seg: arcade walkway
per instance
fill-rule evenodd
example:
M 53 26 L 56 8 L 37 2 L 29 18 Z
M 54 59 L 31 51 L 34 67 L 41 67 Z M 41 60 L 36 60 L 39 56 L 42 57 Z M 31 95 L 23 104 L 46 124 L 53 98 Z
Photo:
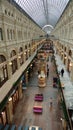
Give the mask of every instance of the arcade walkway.
M 25 90 L 23 90 L 23 98 L 19 102 L 16 108 L 16 110 L 13 120 L 13 124 L 16 124 L 16 126 L 21 125 L 26 125 L 30 126 L 32 125 L 39 126 L 45 130 L 63 130 L 62 125 L 61 119 L 62 115 L 62 111 L 60 106 L 58 104 L 58 90 L 57 88 L 53 88 L 53 77 L 57 75 L 56 74 L 53 62 L 52 63 L 49 59 L 49 76 L 47 78 L 47 84 L 45 88 L 39 88 L 38 85 L 38 79 L 37 66 L 35 70 L 36 70 L 33 75 L 28 85 L 28 88 Z M 42 102 L 38 102 L 40 103 L 38 104 L 43 106 L 43 113 L 41 114 L 37 114 L 33 113 L 33 108 L 34 104 L 36 104 L 38 103 L 34 101 L 34 97 L 36 93 L 43 93 L 44 96 L 44 100 Z M 52 109 L 50 106 L 50 97 L 52 97 L 53 103 Z

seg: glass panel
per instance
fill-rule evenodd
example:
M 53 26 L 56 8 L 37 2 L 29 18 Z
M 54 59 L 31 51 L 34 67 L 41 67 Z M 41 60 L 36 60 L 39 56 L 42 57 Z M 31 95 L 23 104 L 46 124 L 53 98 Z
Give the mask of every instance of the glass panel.
M 28 12 L 27 13 L 38 25 L 42 27 L 50 23 L 52 26 L 56 26 L 55 25 L 60 17 L 63 11 L 70 0 L 15 0 L 21 7 L 22 8 L 26 11 L 24 12 Z

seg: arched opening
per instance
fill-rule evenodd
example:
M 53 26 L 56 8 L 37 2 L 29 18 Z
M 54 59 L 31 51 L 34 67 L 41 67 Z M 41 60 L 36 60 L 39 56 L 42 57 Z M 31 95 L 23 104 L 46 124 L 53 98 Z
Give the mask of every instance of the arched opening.
M 42 28 L 46 33 L 47 31 L 47 34 L 48 36 L 51 32 L 53 28 L 53 26 L 51 25 L 46 25 Z
M 5 56 L 1 55 L 0 56 L 0 87 L 8 80 L 8 76 L 7 65 Z
M 63 50 L 63 46 L 62 44 L 62 48 Z
M 71 58 L 72 54 L 72 51 L 70 49 L 68 54 Z
M 31 45 L 29 43 L 29 48 L 28 51 L 30 57 L 31 55 Z
M 66 51 L 66 46 L 64 49 L 65 53 Z

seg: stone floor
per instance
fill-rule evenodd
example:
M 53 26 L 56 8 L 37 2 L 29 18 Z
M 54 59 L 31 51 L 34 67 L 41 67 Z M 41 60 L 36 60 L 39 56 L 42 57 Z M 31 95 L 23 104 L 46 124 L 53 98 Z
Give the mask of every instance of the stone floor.
M 42 130 L 63 130 L 62 125 L 61 119 L 62 113 L 62 111 L 58 103 L 58 90 L 57 88 L 53 88 L 53 77 L 57 75 L 56 74 L 53 62 L 49 61 L 49 76 L 47 78 L 46 83 L 46 87 L 42 88 L 39 88 L 38 85 L 38 77 L 37 68 L 29 82 L 28 86 L 26 90 L 23 90 L 23 97 L 19 102 L 16 108 L 16 110 L 13 120 L 13 124 L 16 124 L 16 126 L 21 125 L 25 126 L 26 125 L 30 126 L 33 125 L 42 127 Z M 33 106 L 36 104 L 42 105 L 43 109 L 43 113 L 41 114 L 37 114 L 33 113 Z M 36 93 L 43 93 L 44 97 L 44 100 L 43 101 L 38 103 L 39 102 L 34 101 L 34 97 Z M 50 97 L 52 97 L 52 100 L 53 104 L 51 108 L 50 104 Z

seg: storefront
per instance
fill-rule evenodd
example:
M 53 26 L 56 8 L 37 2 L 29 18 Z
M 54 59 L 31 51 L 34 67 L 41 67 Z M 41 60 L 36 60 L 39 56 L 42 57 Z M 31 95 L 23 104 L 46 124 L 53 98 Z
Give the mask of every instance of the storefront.
M 12 97 L 12 101 L 13 109 L 13 115 L 15 113 L 15 109 L 17 104 L 18 104 L 19 99 L 19 95 L 18 88 L 15 90 L 14 90 L 11 97 Z
M 0 116 L 0 124 L 4 124 L 4 126 L 7 122 L 7 117 L 6 106 L 1 113 Z
M 26 89 L 27 85 L 26 80 L 26 73 L 24 73 L 21 78 L 22 82 L 22 89 Z
M 5 125 L 7 123 L 11 123 L 13 118 L 14 112 L 15 114 L 16 107 L 18 103 L 18 102 L 22 97 L 22 83 L 20 80 L 16 86 L 13 86 L 13 87 L 10 91 L 7 96 L 4 100 L 1 105 L 3 108 L 1 112 L 0 113 L 0 123 L 4 124 Z

